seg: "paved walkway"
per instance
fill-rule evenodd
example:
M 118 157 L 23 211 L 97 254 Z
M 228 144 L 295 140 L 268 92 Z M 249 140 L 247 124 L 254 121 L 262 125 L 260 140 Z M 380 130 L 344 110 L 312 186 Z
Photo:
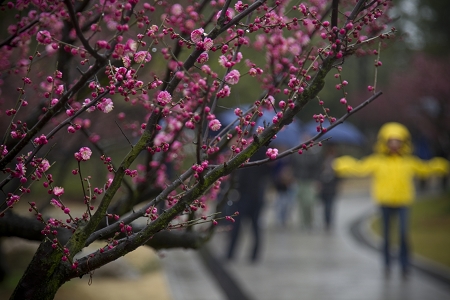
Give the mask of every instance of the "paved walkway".
M 372 212 L 374 208 L 367 195 L 365 193 L 341 196 L 338 200 L 335 229 L 330 233 L 323 232 L 319 223 L 312 232 L 301 231 L 295 218 L 289 229 L 280 230 L 273 222 L 273 207 L 268 204 L 265 214 L 264 250 L 261 261 L 252 265 L 247 259 L 251 239 L 249 230 L 245 230 L 240 241 L 238 256 L 232 263 L 223 260 L 228 236 L 224 233 L 219 233 L 208 245 L 209 252 L 223 263 L 223 268 L 235 280 L 247 299 L 258 300 L 341 300 L 437 300 L 450 299 L 450 287 L 419 272 L 413 270 L 411 277 L 407 280 L 401 279 L 399 268 L 394 268 L 390 279 L 386 279 L 383 275 L 380 255 L 371 249 L 358 243 L 350 233 L 350 224 L 365 214 Z M 174 300 L 227 300 L 226 295 L 201 261 L 198 252 L 187 250 L 175 250 L 167 252 L 163 263 L 170 288 Z

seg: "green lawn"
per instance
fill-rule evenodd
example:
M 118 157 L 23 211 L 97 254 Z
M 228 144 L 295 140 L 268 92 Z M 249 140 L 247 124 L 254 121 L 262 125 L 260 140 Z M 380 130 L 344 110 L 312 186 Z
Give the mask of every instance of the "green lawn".
M 448 193 L 440 196 L 426 197 L 420 198 L 416 200 L 411 209 L 410 222 L 410 239 L 411 247 L 413 252 L 430 259 L 438 262 L 450 268 L 450 193 Z M 378 234 L 380 233 L 380 225 L 379 218 L 374 218 L 371 225 L 372 229 Z M 392 239 L 396 242 L 398 234 L 397 230 L 392 230 Z M 393 228 L 398 228 L 396 224 L 393 224 Z

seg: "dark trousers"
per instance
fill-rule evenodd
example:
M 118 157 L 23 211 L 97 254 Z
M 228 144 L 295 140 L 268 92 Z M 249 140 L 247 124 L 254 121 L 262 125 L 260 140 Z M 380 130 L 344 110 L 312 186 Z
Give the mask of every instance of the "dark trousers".
M 391 264 L 390 247 L 390 233 L 392 217 L 396 215 L 398 216 L 399 232 L 399 259 L 401 267 L 403 272 L 407 272 L 409 267 L 409 251 L 407 234 L 408 232 L 408 224 L 409 210 L 407 206 L 397 207 L 381 206 L 383 238 L 383 258 L 385 267 L 389 269 Z
M 333 195 L 322 195 L 321 200 L 322 198 L 323 208 L 324 218 L 326 229 L 330 229 L 332 225 L 332 224 L 334 201 L 335 196 Z
M 256 205 L 253 209 L 248 208 L 240 212 L 239 216 L 236 216 L 233 225 L 232 229 L 230 233 L 230 241 L 229 241 L 227 257 L 228 259 L 232 259 L 234 256 L 240 231 L 242 230 L 242 223 L 246 221 L 250 221 L 251 225 L 252 232 L 253 238 L 253 246 L 250 253 L 250 257 L 251 261 L 256 261 L 259 257 L 261 238 L 259 221 L 259 217 L 261 209 L 260 205 Z

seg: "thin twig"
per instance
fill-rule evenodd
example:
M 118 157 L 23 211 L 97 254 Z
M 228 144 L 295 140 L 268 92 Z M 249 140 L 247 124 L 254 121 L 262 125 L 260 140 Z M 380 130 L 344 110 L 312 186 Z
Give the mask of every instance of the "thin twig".
M 319 133 L 313 137 L 306 141 L 299 143 L 298 145 L 280 153 L 278 155 L 275 160 L 278 160 L 291 154 L 296 152 L 301 149 L 304 144 L 309 145 L 307 144 L 313 143 L 317 141 L 324 135 L 332 130 L 332 129 L 340 124 L 344 123 L 344 121 L 361 109 L 369 104 L 377 98 L 383 93 L 381 91 L 376 93 L 369 98 L 336 121 L 333 124 L 326 128 L 327 130 Z M 274 161 L 266 157 L 266 159 L 249 162 L 241 167 L 248 167 L 260 165 L 269 161 Z
M 120 126 L 117 122 L 116 120 L 115 123 L 121 132 L 122 134 L 128 142 L 131 147 L 132 149 L 133 147 L 133 145 L 132 144 L 124 132 Z
M 375 93 L 376 89 L 378 73 L 378 65 L 377 65 L 379 61 L 380 57 L 381 47 L 381 42 L 379 42 L 378 47 L 377 59 L 375 63 L 376 64 L 375 67 L 374 82 L 373 89 L 373 93 Z

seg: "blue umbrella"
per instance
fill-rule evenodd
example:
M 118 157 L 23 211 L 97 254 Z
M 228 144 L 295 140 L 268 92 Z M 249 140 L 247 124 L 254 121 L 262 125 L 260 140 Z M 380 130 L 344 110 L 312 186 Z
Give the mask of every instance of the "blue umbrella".
M 275 139 L 273 139 L 271 143 L 274 145 L 292 147 L 298 145 L 301 141 L 301 136 L 302 132 L 300 129 L 299 120 L 295 120 L 290 124 L 282 128 L 280 132 L 277 134 Z M 234 109 L 231 109 L 219 114 L 217 117 L 221 122 L 224 127 L 237 120 L 237 116 L 234 113 Z M 255 129 L 259 126 L 270 125 L 272 124 L 272 120 L 276 113 L 272 111 L 264 111 L 264 115 L 256 120 Z M 248 109 L 242 109 L 243 113 Z M 238 122 L 233 123 L 238 125 Z
M 273 139 L 271 143 L 275 145 L 283 146 L 292 147 L 299 145 L 301 142 L 302 133 L 301 129 L 300 122 L 299 120 L 295 119 L 292 123 L 282 128 L 277 134 L 275 139 Z
M 358 128 L 352 124 L 347 122 L 338 125 L 328 132 L 323 135 L 322 139 L 330 138 L 328 142 L 333 143 L 354 145 L 358 146 L 362 146 L 366 142 L 366 138 Z M 302 128 L 307 135 L 312 136 L 318 134 L 317 127 L 319 123 L 312 121 L 305 124 Z M 321 125 L 325 128 L 330 126 L 329 120 L 325 120 L 325 122 Z

